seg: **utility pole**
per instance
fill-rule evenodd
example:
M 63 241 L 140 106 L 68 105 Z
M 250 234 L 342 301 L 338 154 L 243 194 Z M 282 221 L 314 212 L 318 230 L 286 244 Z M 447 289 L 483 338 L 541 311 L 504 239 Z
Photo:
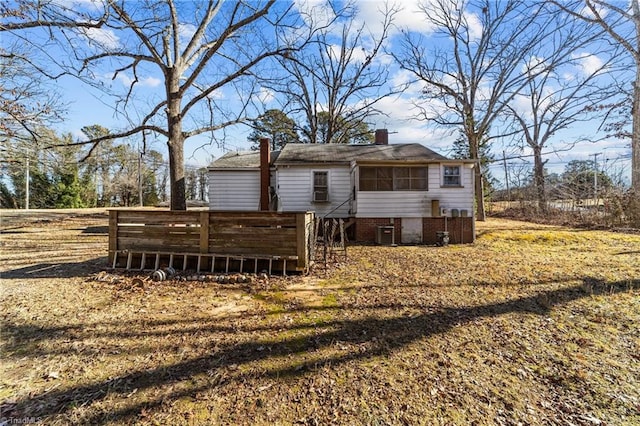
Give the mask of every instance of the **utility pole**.
M 26 171 L 25 176 L 26 174 L 25 184 L 26 188 L 25 195 L 25 210 L 29 210 L 30 199 L 30 195 L 29 191 L 30 187 L 30 173 L 29 168 L 30 170 L 30 164 L 29 157 L 27 157 L 26 160 Z
M 507 164 L 506 159 L 506 153 L 503 149 L 503 162 L 505 174 L 505 180 L 507 193 L 508 201 L 511 201 L 511 196 L 510 192 L 509 179 Z
M 143 198 L 142 179 L 142 175 L 141 171 L 142 167 L 142 157 L 143 153 L 139 151 L 138 160 L 138 185 L 139 201 L 139 205 L 143 207 Z
M 598 206 L 598 183 L 597 179 L 598 173 L 598 169 L 597 156 L 602 154 L 600 153 L 593 153 L 595 154 L 590 154 L 594 156 L 594 170 L 595 168 L 594 177 L 594 204 L 597 209 Z

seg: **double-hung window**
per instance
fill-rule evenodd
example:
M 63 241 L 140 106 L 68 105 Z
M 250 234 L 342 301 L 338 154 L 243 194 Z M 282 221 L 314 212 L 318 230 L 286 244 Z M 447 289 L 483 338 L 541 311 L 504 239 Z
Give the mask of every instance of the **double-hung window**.
M 328 171 L 313 171 L 313 202 L 329 202 L 328 189 Z
M 457 165 L 444 165 L 443 168 L 443 180 L 442 182 L 443 186 L 462 186 L 461 175 L 461 166 Z

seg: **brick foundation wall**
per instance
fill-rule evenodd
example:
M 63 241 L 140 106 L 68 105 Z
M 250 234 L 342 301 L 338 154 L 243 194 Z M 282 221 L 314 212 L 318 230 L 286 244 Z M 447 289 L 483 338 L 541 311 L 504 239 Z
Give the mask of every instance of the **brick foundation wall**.
M 391 226 L 391 222 L 390 218 L 357 218 L 355 225 L 355 239 L 357 242 L 368 243 L 375 243 L 376 239 L 376 234 L 378 226 Z M 401 228 L 401 219 L 397 218 L 394 218 L 394 224 L 395 242 L 400 244 Z
M 450 244 L 470 243 L 474 242 L 473 223 L 473 218 L 468 217 L 466 218 L 459 217 L 451 218 L 447 217 L 446 220 L 446 226 L 448 233 L 449 231 Z M 431 218 L 423 218 L 423 242 L 426 244 L 437 244 L 437 231 L 445 231 L 445 217 Z
M 460 217 L 452 218 L 447 217 L 446 220 L 447 231 L 449 232 L 450 244 L 472 243 L 475 240 L 473 224 L 473 218 L 468 217 L 464 218 Z M 355 241 L 363 243 L 375 243 L 377 230 L 378 226 L 391 226 L 391 218 L 356 218 L 355 227 Z M 437 232 L 445 230 L 445 217 L 425 217 L 423 220 L 423 244 L 434 245 L 438 242 L 437 237 Z M 395 244 L 401 244 L 402 218 L 394 218 Z

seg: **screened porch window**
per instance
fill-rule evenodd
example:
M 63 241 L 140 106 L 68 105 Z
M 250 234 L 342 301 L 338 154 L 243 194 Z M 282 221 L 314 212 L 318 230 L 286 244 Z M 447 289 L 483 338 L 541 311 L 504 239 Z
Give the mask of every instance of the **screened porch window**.
M 361 167 L 359 175 L 359 187 L 360 191 L 422 191 L 427 190 L 427 167 Z

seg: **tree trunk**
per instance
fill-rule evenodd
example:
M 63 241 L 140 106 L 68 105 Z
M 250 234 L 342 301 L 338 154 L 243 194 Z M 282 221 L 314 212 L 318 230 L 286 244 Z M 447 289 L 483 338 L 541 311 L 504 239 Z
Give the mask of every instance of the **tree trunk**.
M 186 210 L 186 192 L 184 166 L 184 145 L 183 141 L 170 140 L 168 144 L 170 175 L 170 204 L 171 210 Z
M 483 177 L 481 167 L 478 160 L 478 163 L 474 169 L 475 177 L 475 194 L 477 209 L 477 215 L 476 219 L 479 221 L 486 221 L 486 215 L 484 201 L 484 192 Z
M 542 148 L 538 146 L 533 148 L 534 162 L 534 182 L 536 191 L 538 206 L 541 211 L 546 213 L 547 209 L 547 203 L 545 187 L 544 172 L 544 163 L 542 160 Z
M 179 86 L 178 73 L 167 77 L 168 104 L 167 108 L 169 139 L 167 143 L 168 148 L 170 171 L 170 204 L 171 210 L 187 210 L 186 199 L 185 170 L 184 163 L 184 136 L 182 132 L 181 99 L 179 91 Z
M 640 59 L 636 63 L 636 76 L 633 90 L 632 113 L 632 131 L 631 146 L 632 158 L 631 171 L 632 169 L 631 184 L 632 190 L 635 194 L 636 197 L 640 197 Z
M 640 197 L 640 4 L 638 0 L 631 0 L 631 7 L 633 14 L 633 20 L 635 28 L 635 50 L 631 52 L 635 61 L 636 71 L 632 97 L 632 126 L 631 149 L 632 156 L 631 173 L 631 183 L 632 197 L 636 198 Z
M 474 187 L 476 206 L 476 220 L 481 221 L 486 221 L 486 216 L 484 202 L 484 189 L 482 171 L 479 155 L 479 144 L 478 135 L 472 134 L 467 135 L 469 139 L 470 157 L 478 162 L 477 163 L 474 168 Z

